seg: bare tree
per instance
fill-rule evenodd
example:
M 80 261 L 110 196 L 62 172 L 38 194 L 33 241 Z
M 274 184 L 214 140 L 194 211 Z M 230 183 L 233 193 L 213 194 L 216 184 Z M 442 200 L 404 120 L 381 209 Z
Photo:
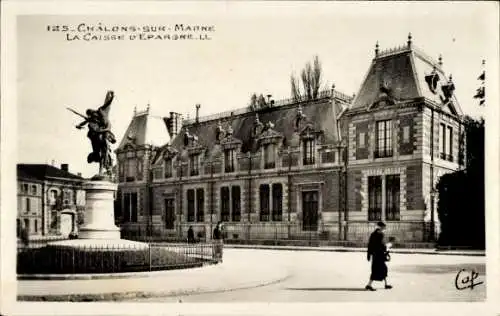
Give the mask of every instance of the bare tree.
M 264 94 L 260 94 L 257 100 L 257 105 L 258 109 L 262 109 L 266 107 L 267 107 L 267 103 L 264 96 L 262 95 Z
M 256 93 L 254 93 L 251 95 L 249 107 L 251 111 L 253 111 L 257 110 L 257 97 Z
M 321 81 L 322 69 L 321 64 L 317 55 L 314 58 L 311 78 L 311 82 L 312 96 L 315 100 L 318 96 L 319 90 L 321 85 Z
M 291 94 L 294 101 L 295 102 L 299 102 L 301 98 L 300 93 L 300 91 L 298 81 L 293 74 L 292 74 L 290 78 L 291 82 Z
M 319 91 L 321 86 L 322 76 L 322 67 L 318 56 L 315 56 L 313 60 L 313 65 L 309 61 L 301 71 L 301 78 L 302 84 L 304 91 L 304 95 L 307 100 L 311 100 L 316 99 L 319 95 Z M 291 83 L 292 97 L 295 101 L 299 101 L 301 93 L 299 88 L 298 81 L 292 73 L 291 78 Z

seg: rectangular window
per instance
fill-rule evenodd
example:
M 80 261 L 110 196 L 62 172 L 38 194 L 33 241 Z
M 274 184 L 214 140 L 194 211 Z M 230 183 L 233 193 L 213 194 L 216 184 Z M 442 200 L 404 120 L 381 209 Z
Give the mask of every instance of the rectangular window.
M 164 176 L 165 178 L 169 178 L 172 177 L 173 173 L 172 159 L 166 159 L 164 163 L 164 172 L 165 170 Z
M 126 182 L 131 182 L 135 181 L 137 174 L 137 166 L 136 159 L 127 159 L 126 166 Z
M 275 221 L 282 221 L 282 205 L 283 195 L 282 184 L 278 183 L 272 185 L 272 197 L 273 201 L 272 220 Z
M 448 146 L 447 151 L 447 155 L 446 159 L 449 161 L 453 162 L 453 130 L 451 126 L 448 126 L 447 131 L 448 142 L 447 143 Z
M 369 198 L 368 205 L 368 221 L 378 221 L 382 220 L 382 178 L 379 176 L 368 176 L 368 200 Z
M 230 195 L 229 188 L 227 187 L 221 187 L 220 191 L 220 195 L 221 201 L 220 200 L 221 210 L 221 220 L 224 222 L 228 222 L 230 218 Z
M 360 132 L 358 135 L 358 148 L 365 148 L 365 134 L 364 132 Z
M 23 184 L 23 193 L 28 194 L 29 192 L 29 185 L 27 184 Z
M 25 212 L 28 213 L 31 211 L 31 200 L 30 198 L 26 198 L 26 207 Z
M 391 221 L 396 221 L 400 220 L 400 175 L 387 175 L 386 178 L 386 220 Z
M 37 195 L 37 186 L 36 185 L 32 185 L 32 195 Z
M 204 189 L 200 188 L 196 190 L 196 197 L 197 201 L 196 206 L 197 209 L 196 214 L 196 221 L 199 222 L 204 222 Z
M 403 129 L 403 142 L 405 143 L 409 143 L 410 141 L 410 126 L 404 126 Z
M 234 186 L 230 189 L 232 190 L 231 194 L 232 208 L 231 216 L 233 222 L 239 222 L 241 219 L 241 206 L 240 187 L 238 186 Z
M 124 203 L 123 207 L 124 217 L 124 222 L 137 222 L 138 218 L 138 206 L 137 193 L 124 193 Z
M 393 153 L 392 146 L 392 120 L 385 120 L 383 121 L 378 121 L 376 127 L 377 125 L 377 143 L 375 156 L 376 158 L 391 157 Z
M 38 221 L 36 218 L 34 221 L 34 232 L 37 233 L 38 233 Z
M 270 221 L 269 214 L 270 203 L 269 198 L 270 190 L 268 184 L 261 184 L 259 189 L 260 205 L 260 221 Z
M 303 157 L 303 165 L 311 165 L 315 163 L 315 141 L 312 139 L 306 139 L 308 140 L 304 140 L 303 145 L 304 156 Z
M 191 176 L 195 176 L 199 175 L 199 155 L 197 154 L 195 154 L 190 156 L 190 174 Z
M 230 173 L 235 171 L 235 166 L 236 154 L 234 149 L 227 149 L 229 150 L 225 150 L 224 155 L 225 171 L 226 173 Z
M 441 123 L 440 126 L 439 144 L 439 148 L 440 158 L 442 159 L 446 159 L 446 136 L 446 125 Z
M 264 154 L 264 168 L 266 169 L 270 169 L 275 168 L 275 148 L 274 144 L 265 144 L 263 148 Z
M 156 180 L 162 179 L 163 177 L 163 169 L 161 168 L 155 168 L 153 172 L 153 178 Z
M 187 208 L 187 221 L 190 222 L 194 222 L 195 220 L 195 193 L 194 189 L 190 189 L 188 190 L 187 191 L 187 203 L 188 201 Z
M 165 200 L 165 228 L 168 229 L 172 229 L 174 228 L 175 216 L 175 210 L 174 199 L 170 198 L 166 199 Z
M 29 232 L 31 232 L 30 226 L 30 222 L 29 219 L 24 219 L 24 228 Z

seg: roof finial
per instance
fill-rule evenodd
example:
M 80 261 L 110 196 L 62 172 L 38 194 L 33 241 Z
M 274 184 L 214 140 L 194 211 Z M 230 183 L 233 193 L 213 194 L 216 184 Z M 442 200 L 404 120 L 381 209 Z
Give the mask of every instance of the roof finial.
M 438 59 L 438 63 L 441 68 L 443 65 L 443 59 L 441 54 L 440 54 Z
M 137 113 L 137 107 L 135 104 L 134 109 L 134 115 L 138 114 Z
M 450 84 L 452 81 L 452 74 L 450 74 L 449 79 Z
M 412 38 L 411 31 L 408 35 L 408 40 L 407 44 L 408 42 L 408 47 L 411 47 L 412 43 Z
M 150 107 L 150 103 L 148 102 L 146 110 L 149 114 Z
M 334 90 L 335 90 L 335 84 L 333 82 L 331 89 Z
M 375 56 L 377 57 L 379 53 L 379 43 L 377 40 L 375 47 Z

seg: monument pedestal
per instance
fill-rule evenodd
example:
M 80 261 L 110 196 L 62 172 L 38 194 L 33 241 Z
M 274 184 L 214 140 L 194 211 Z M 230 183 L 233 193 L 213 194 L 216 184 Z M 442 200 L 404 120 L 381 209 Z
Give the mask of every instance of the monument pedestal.
M 114 195 L 117 189 L 117 184 L 102 180 L 100 181 L 89 181 L 84 184 L 84 188 L 86 193 L 86 200 L 84 224 L 79 230 L 79 239 L 120 239 L 120 229 L 114 224 Z

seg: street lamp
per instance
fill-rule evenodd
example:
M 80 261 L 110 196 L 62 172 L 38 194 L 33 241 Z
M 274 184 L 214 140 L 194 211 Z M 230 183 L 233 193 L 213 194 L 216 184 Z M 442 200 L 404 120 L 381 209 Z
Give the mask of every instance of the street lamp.
M 435 241 L 435 199 L 439 192 L 434 188 L 432 188 L 430 193 L 431 199 L 431 226 L 430 230 L 431 236 L 431 241 Z
M 176 163 L 178 172 L 179 172 L 179 210 L 178 214 L 179 222 L 179 238 L 182 238 L 182 209 L 183 203 L 182 180 L 182 160 L 179 156 L 179 158 Z

